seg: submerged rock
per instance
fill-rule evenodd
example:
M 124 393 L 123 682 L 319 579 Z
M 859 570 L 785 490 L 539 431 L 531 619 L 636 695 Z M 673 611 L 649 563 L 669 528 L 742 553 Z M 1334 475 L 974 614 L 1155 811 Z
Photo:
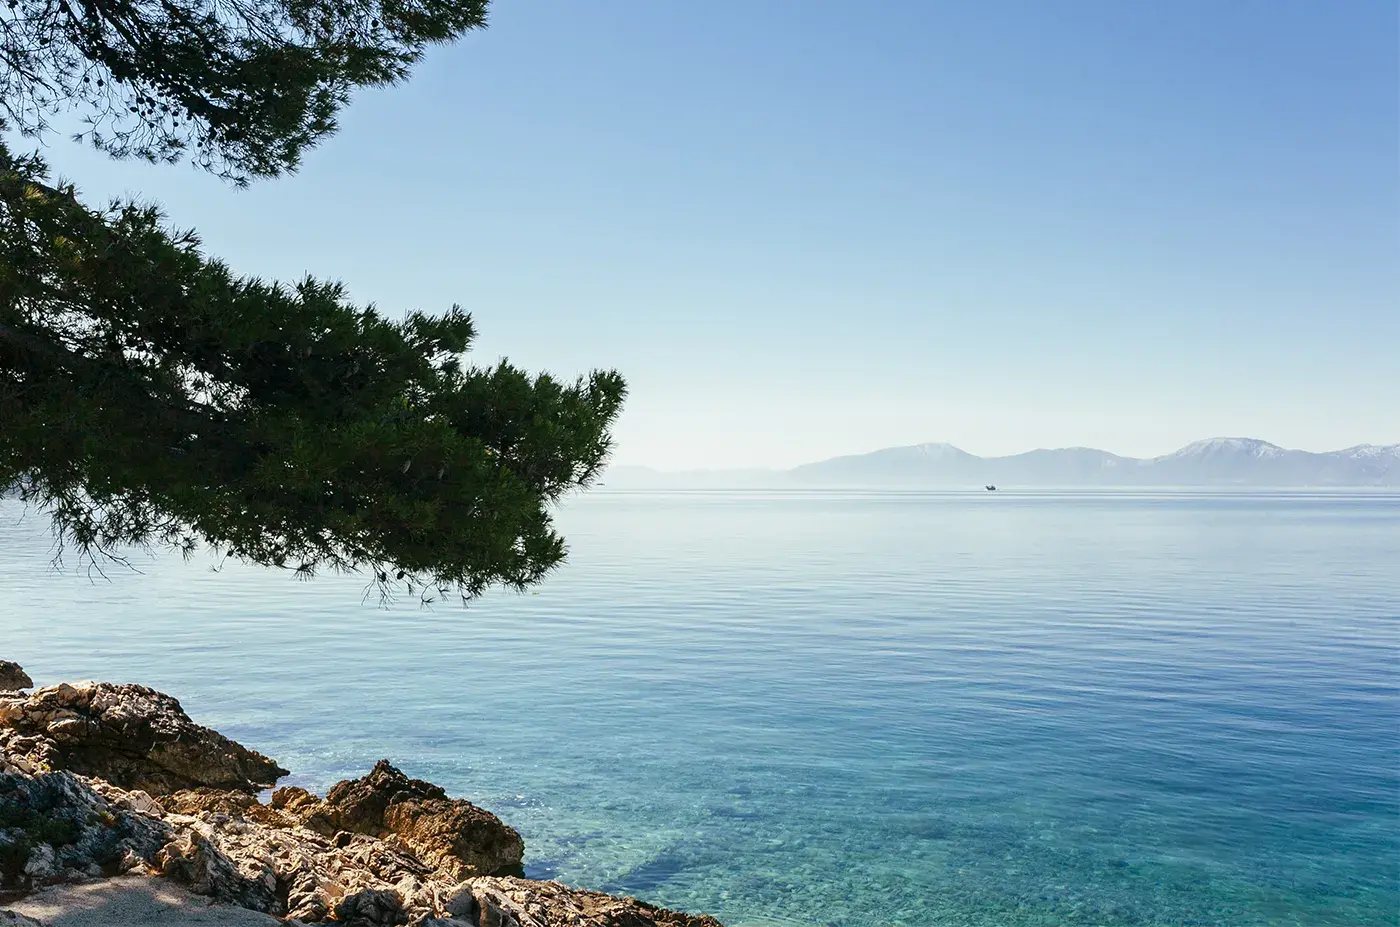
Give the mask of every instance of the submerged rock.
M 463 887 L 474 903 L 476 909 L 466 916 L 481 927 L 629 927 L 723 927 L 714 917 L 690 915 L 658 907 L 630 898 L 568 888 L 558 883 L 506 877 L 471 879 Z
M 11 661 L 0 660 L 0 691 L 20 690 L 30 688 L 33 684 L 32 680 L 19 664 Z
M 288 773 L 272 760 L 194 722 L 185 713 L 176 699 L 144 686 L 85 682 L 44 687 L 29 694 L 0 694 L 0 746 L 6 754 L 26 760 L 34 769 L 61 769 L 101 779 L 124 788 L 165 795 L 178 790 L 205 787 L 253 793 L 267 787 Z

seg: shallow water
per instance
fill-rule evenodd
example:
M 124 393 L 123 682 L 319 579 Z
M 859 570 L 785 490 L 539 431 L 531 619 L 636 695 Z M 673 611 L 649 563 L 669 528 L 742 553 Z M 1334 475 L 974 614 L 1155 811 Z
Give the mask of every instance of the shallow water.
M 281 573 L 164 558 L 102 582 L 50 569 L 45 525 L 0 510 L 0 657 L 22 661 L 40 683 L 83 677 L 140 681 L 177 694 L 194 717 L 280 759 L 298 782 L 319 789 L 384 757 L 493 809 L 527 837 L 527 873 L 719 915 L 729 925 L 1291 925 L 1365 927 L 1400 923 L 1400 496 L 1380 494 L 1199 494 L 593 493 L 561 513 L 574 555 L 535 595 L 496 595 L 470 608 L 362 605 L 362 582 L 344 576 L 299 583 Z

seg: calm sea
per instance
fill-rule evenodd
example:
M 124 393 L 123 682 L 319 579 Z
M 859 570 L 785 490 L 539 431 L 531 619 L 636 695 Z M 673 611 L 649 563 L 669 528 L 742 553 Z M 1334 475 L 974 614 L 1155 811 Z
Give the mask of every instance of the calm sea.
M 298 582 L 283 574 L 165 557 L 101 581 L 51 569 L 45 524 L 0 510 L 0 657 L 22 661 L 41 684 L 80 676 L 146 683 L 178 695 L 194 717 L 282 760 L 298 783 L 320 789 L 385 757 L 492 809 L 526 836 L 528 873 L 718 915 L 730 925 L 1290 925 L 1362 927 L 1400 923 L 1400 494 L 628 493 L 594 492 L 562 511 L 573 558 L 535 594 L 494 596 L 472 607 L 362 604 L 362 582 L 341 576 Z

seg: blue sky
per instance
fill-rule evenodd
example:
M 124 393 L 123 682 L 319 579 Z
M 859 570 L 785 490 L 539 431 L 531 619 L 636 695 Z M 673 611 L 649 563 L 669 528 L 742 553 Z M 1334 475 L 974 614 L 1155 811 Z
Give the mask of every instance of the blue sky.
M 1400 441 L 1400 116 L 1397 4 L 1385 0 L 1137 3 L 764 0 L 744 2 L 497 0 L 489 29 L 431 54 L 406 86 L 359 95 L 342 119 L 343 130 L 308 158 L 300 174 L 237 191 L 191 169 L 117 163 L 56 138 L 47 156 L 91 198 L 141 192 L 240 271 L 265 277 L 331 276 L 386 312 L 466 305 L 482 331 L 476 355 L 570 375 L 606 365 L 626 373 L 633 393 L 617 431 L 617 462 L 664 466 L 777 466 L 891 445 L 946 440 L 983 455 L 1076 444 L 1147 456 L 1211 435 L 1250 435 L 1312 450 Z

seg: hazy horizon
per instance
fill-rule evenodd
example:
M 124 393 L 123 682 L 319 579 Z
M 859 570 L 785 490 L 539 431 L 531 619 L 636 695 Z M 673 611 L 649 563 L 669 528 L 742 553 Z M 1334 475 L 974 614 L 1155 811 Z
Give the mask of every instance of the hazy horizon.
M 908 445 L 805 462 L 795 468 L 662 470 L 617 464 L 608 468 L 604 485 L 620 488 L 850 488 L 1021 487 L 1152 487 L 1319 488 L 1400 488 L 1400 443 L 1388 445 L 1365 444 L 1319 452 L 1285 448 L 1257 438 L 1226 437 L 1198 440 L 1167 454 L 1141 459 L 1098 447 L 1038 448 L 1011 455 L 981 456 L 945 443 Z
M 586 5 L 539 0 L 493 7 L 489 29 L 430 52 L 409 82 L 357 96 L 342 116 L 340 134 L 309 154 L 300 173 L 237 191 L 198 171 L 119 162 L 54 137 L 44 155 L 92 201 L 139 190 L 238 272 L 294 282 L 306 273 L 343 280 L 354 298 L 391 314 L 464 305 L 479 327 L 476 362 L 499 359 L 570 378 L 598 366 L 620 369 L 632 390 L 616 432 L 616 462 L 665 469 L 779 467 L 934 438 L 992 457 L 1037 447 L 1084 446 L 1151 458 L 1208 435 L 1258 435 L 1285 447 L 1328 450 L 1397 439 L 1400 325 L 1400 98 L 1395 4 L 1176 3 L 934 4 L 904 0 L 857 6 L 798 2 Z
M 1040 445 L 1002 453 L 986 453 L 948 441 L 914 441 L 891 445 L 851 450 L 811 460 L 803 460 L 789 466 L 709 467 L 705 466 L 657 467 L 614 457 L 608 463 L 609 470 L 617 467 L 655 470 L 662 473 L 675 472 L 721 470 L 784 470 L 810 463 L 839 458 L 861 456 L 888 450 L 945 445 L 978 457 L 987 458 L 1009 457 L 1038 451 L 1091 450 L 1107 452 L 1121 457 L 1145 460 L 1168 456 L 1193 444 L 1216 440 L 1257 440 L 1272 444 L 1288 451 L 1301 451 L 1314 454 L 1327 454 L 1365 446 L 1382 447 L 1400 446 L 1400 440 L 1363 440 L 1336 447 L 1293 447 L 1279 444 L 1265 437 L 1243 435 L 1214 435 L 1185 442 L 1158 453 L 1146 454 L 1125 453 L 1117 448 L 1077 444 Z

